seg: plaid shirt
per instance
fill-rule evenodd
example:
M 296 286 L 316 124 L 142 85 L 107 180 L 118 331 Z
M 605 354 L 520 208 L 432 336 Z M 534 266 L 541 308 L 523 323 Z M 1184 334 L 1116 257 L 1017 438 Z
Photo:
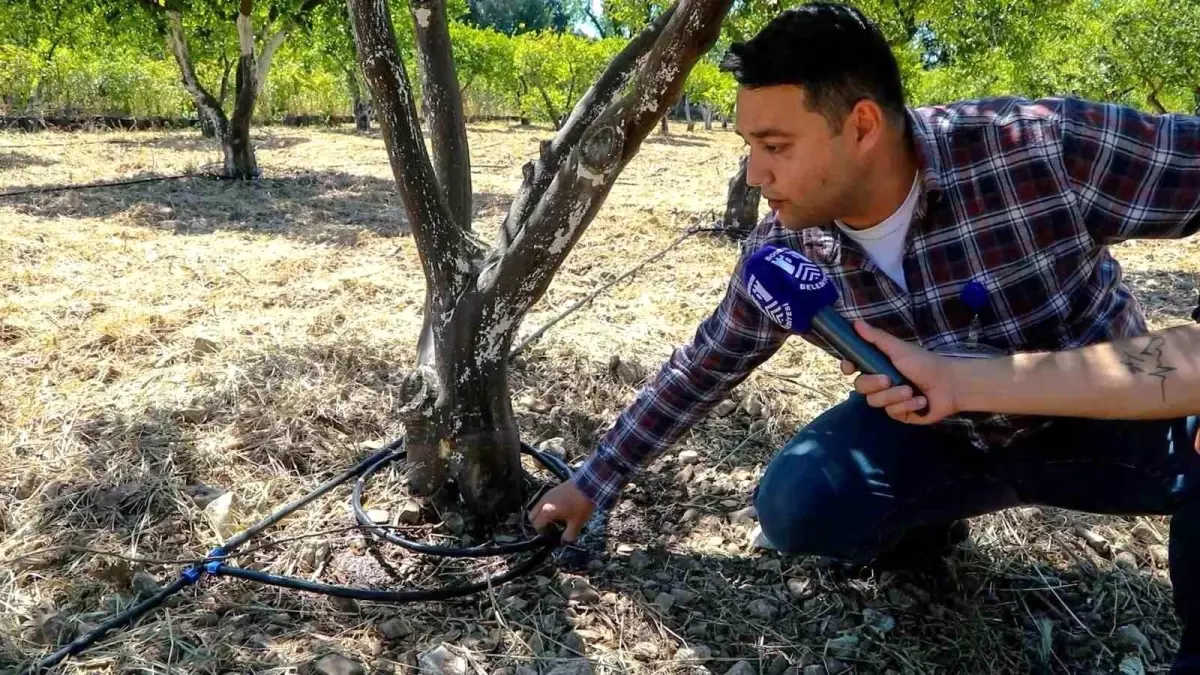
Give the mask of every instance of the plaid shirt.
M 653 380 L 624 412 L 574 477 L 575 482 L 601 509 L 610 507 L 630 477 L 699 421 L 756 367 L 770 358 L 789 336 L 749 300 L 738 273 L 747 255 L 765 244 L 793 248 L 823 267 L 840 294 L 838 312 L 848 320 L 862 319 L 894 335 L 932 349 L 965 341 L 976 319 L 978 341 L 1006 352 L 1062 350 L 1144 333 L 1147 329 L 1140 305 L 1129 291 L 1107 246 L 1130 238 L 1183 238 L 1200 230 L 1200 117 L 1149 115 L 1130 108 L 1073 99 L 1029 100 L 1002 98 L 909 110 L 909 128 L 918 157 L 920 196 L 907 237 L 903 267 L 908 293 L 885 275 L 857 244 L 829 223 L 797 231 L 783 229 L 770 214 L 746 241 L 722 302 L 698 329 L 690 343 L 675 350 Z M 937 425 L 983 449 L 1002 447 L 1043 424 L 1048 419 L 964 413 Z M 975 280 L 988 289 L 988 305 L 977 315 L 959 298 L 963 286 Z M 801 336 L 831 354 L 836 353 L 815 334 Z

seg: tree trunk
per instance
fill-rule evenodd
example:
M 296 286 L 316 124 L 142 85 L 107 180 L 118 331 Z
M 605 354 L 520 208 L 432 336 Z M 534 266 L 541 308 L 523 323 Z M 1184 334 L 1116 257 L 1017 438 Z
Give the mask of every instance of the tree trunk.
M 423 97 L 427 104 L 429 129 L 435 169 L 439 184 L 448 203 L 454 221 L 461 227 L 469 228 L 472 211 L 472 187 L 469 150 L 462 104 L 462 97 L 452 53 L 444 0 L 410 0 L 420 64 Z
M 206 127 L 212 130 L 214 136 L 221 140 L 225 163 L 225 169 L 227 173 L 232 165 L 232 156 L 230 147 L 226 140 L 229 134 L 229 122 L 219 102 L 201 85 L 196 76 L 187 45 L 186 37 L 183 31 L 181 17 L 178 11 L 168 9 L 166 13 L 168 25 L 167 38 L 169 47 L 181 71 L 182 83 L 185 89 L 191 96 L 199 117 L 202 134 L 206 134 Z
M 217 137 L 218 133 L 217 127 L 213 124 L 212 117 L 204 113 L 198 104 L 192 103 L 196 111 L 202 138 L 211 139 Z
M 708 105 L 702 106 L 704 125 L 706 131 L 712 131 L 713 109 Z
M 689 98 L 685 95 L 682 100 L 684 109 L 684 114 L 687 127 L 686 128 L 687 132 L 694 132 L 694 122 L 691 113 L 691 106 Z
M 226 152 L 226 178 L 247 179 L 257 178 L 259 174 L 254 150 L 250 137 L 250 127 L 259 86 L 258 79 L 259 70 L 254 55 L 254 37 L 249 15 L 252 9 L 252 0 L 241 0 L 237 26 L 240 50 L 236 76 L 234 113 L 230 120 L 229 131 L 224 143 L 228 148 Z
M 749 186 L 746 179 L 748 161 L 748 157 L 743 157 L 739 164 L 739 171 L 730 179 L 727 197 L 727 203 L 722 226 L 730 233 L 736 235 L 740 238 L 751 232 L 758 222 L 758 212 L 761 196 L 760 188 Z
M 1166 114 L 1168 111 L 1159 98 L 1157 90 L 1152 90 L 1148 96 L 1148 100 L 1158 114 Z
M 677 98 L 692 67 L 713 45 L 732 0 L 685 0 L 623 49 L 562 124 L 553 141 L 543 141 L 538 159 L 524 166 L 525 179 L 513 202 L 495 247 L 489 251 L 475 237 L 469 223 L 456 220 L 422 139 L 408 76 L 398 52 L 388 3 L 377 0 L 347 0 L 362 68 L 377 107 L 381 130 L 427 283 L 425 323 L 418 345 L 418 365 L 406 380 L 404 409 L 411 488 L 423 495 L 439 494 L 449 478 L 473 512 L 491 520 L 503 517 L 521 504 L 519 441 L 508 392 L 507 363 L 513 339 L 527 310 L 546 292 L 554 274 L 600 208 L 619 175 L 671 102 Z M 420 26 L 418 9 L 445 12 L 429 0 L 413 0 L 414 16 Z M 432 115 L 448 101 L 444 99 L 429 106 Z M 455 114 L 453 105 L 441 113 Z
M 669 135 L 669 123 L 668 119 L 669 115 L 668 113 L 664 113 L 661 119 L 660 126 L 660 135 Z

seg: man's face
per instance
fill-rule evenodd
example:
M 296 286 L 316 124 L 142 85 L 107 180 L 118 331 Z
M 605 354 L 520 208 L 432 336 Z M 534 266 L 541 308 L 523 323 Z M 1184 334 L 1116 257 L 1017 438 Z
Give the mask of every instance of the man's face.
M 847 207 L 854 203 L 855 186 L 861 175 L 855 164 L 852 125 L 843 125 L 841 133 L 835 133 L 824 116 L 807 108 L 803 90 L 791 84 L 759 88 L 739 87 L 737 98 L 736 130 L 749 144 L 750 152 L 747 170 L 747 183 L 758 187 L 771 208 L 778 212 L 778 222 L 791 230 L 825 224 L 847 214 Z

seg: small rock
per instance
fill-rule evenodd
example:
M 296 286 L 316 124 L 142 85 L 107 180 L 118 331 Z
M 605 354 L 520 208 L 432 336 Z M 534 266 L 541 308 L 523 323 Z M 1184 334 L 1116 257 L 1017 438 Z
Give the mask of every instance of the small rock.
M 834 655 L 845 658 L 853 657 L 859 648 L 860 638 L 855 635 L 844 635 L 837 638 L 829 640 L 826 645 L 827 650 Z
M 1152 648 L 1149 640 L 1137 626 L 1130 624 L 1122 627 L 1116 631 L 1115 636 L 1117 643 L 1126 647 L 1148 651 Z
M 358 602 L 352 598 L 330 597 L 330 602 L 336 609 L 347 614 L 357 615 L 359 612 L 359 607 Z
M 665 614 L 670 612 L 676 600 L 674 596 L 668 593 L 660 593 L 654 598 L 654 603 L 659 610 L 661 612 Z
M 767 420 L 760 419 L 752 423 L 749 428 L 749 433 L 753 434 L 757 434 L 763 432 L 768 428 L 769 424 Z
M 574 631 L 570 631 L 562 640 L 563 646 L 559 655 L 566 658 L 575 657 L 583 657 L 586 653 L 586 646 L 581 635 Z
M 763 411 L 763 405 L 761 399 L 756 394 L 752 394 L 747 396 L 743 404 L 743 408 L 748 416 L 752 418 L 756 418 L 760 417 Z
M 570 600 L 576 601 L 583 604 L 594 604 L 600 601 L 600 594 L 590 584 L 587 580 L 581 577 L 570 577 L 565 580 L 561 586 L 563 594 Z
M 372 675 L 394 675 L 395 671 L 395 668 L 394 664 L 388 661 L 380 659 L 375 662 L 372 666 Z
M 693 603 L 697 598 L 697 594 L 684 589 L 672 589 L 670 592 L 674 599 L 676 604 L 683 606 L 687 606 Z
M 544 675 L 592 675 L 592 666 L 589 660 L 581 658 L 577 659 L 568 659 L 559 661 Z M 520 669 L 518 669 L 518 675 L 520 675 Z
M 835 658 L 828 658 L 825 662 L 826 669 L 829 675 L 838 675 L 843 672 L 849 670 L 848 666 Z
M 183 421 L 190 424 L 201 424 L 208 420 L 210 412 L 206 409 L 196 408 L 180 409 L 178 413 Z
M 464 517 L 460 514 L 455 512 L 448 512 L 443 519 L 443 523 L 449 531 L 457 535 L 461 535 L 465 527 Z
M 649 555 L 642 549 L 637 549 L 630 554 L 629 563 L 631 569 L 638 572 L 643 571 L 651 565 L 651 560 Z
M 312 663 L 312 672 L 316 675 L 365 675 L 365 671 L 361 665 L 356 662 L 338 654 L 328 654 L 318 659 Z
M 159 592 L 161 587 L 156 578 L 152 575 L 145 571 L 141 571 L 134 574 L 130 582 L 130 586 L 139 597 L 149 597 Z
M 695 464 L 699 461 L 700 457 L 699 453 L 694 450 L 684 450 L 679 452 L 677 462 L 683 466 L 689 466 Z
M 792 578 L 787 580 L 786 585 L 790 596 L 796 600 L 803 600 L 807 597 L 811 582 L 807 579 Z
M 734 412 L 737 408 L 737 403 L 734 401 L 726 399 L 717 404 L 714 408 L 712 414 L 717 417 L 725 417 Z
M 728 670 L 726 671 L 725 675 L 758 675 L 756 670 L 747 660 L 739 660 Z
M 675 652 L 674 659 L 678 661 L 684 661 L 700 663 L 704 663 L 711 659 L 711 649 L 703 645 L 697 645 L 693 647 L 683 648 Z
M 514 675 L 538 675 L 537 670 L 526 666 L 519 666 L 514 670 Z
M 695 474 L 695 466 L 686 466 L 675 474 L 675 482 L 682 484 L 689 484 L 692 480 Z M 689 510 L 694 511 L 694 508 Z
M 696 519 L 699 514 L 698 510 L 694 508 L 688 508 L 683 514 L 680 519 L 680 523 L 686 523 Z
M 566 457 L 565 439 L 561 437 L 555 437 L 543 441 L 538 444 L 537 450 L 554 455 L 561 459 Z
M 876 630 L 881 634 L 886 634 L 895 628 L 896 624 L 895 619 L 891 616 L 871 608 L 863 609 L 863 614 L 864 624 Z
M 1128 570 L 1133 571 L 1138 569 L 1138 561 L 1136 556 L 1130 551 L 1126 550 L 1117 554 L 1114 560 L 1115 566 Z
M 409 623 L 403 619 L 399 618 L 394 618 L 383 622 L 378 627 L 379 632 L 387 639 L 392 641 L 401 639 L 412 635 L 413 629 Z
M 1084 540 L 1090 548 L 1100 555 L 1107 558 L 1111 556 L 1111 550 L 1108 541 L 1101 535 L 1081 525 L 1074 526 L 1074 532 Z
M 615 354 L 610 360 L 610 370 L 620 381 L 628 385 L 636 385 L 642 382 L 646 375 L 645 369 L 639 364 L 634 361 L 623 359 Z
M 1140 657 L 1135 655 L 1131 655 L 1122 660 L 1118 667 L 1120 675 L 1145 675 L 1145 669 Z
M 704 622 L 700 621 L 689 624 L 685 632 L 688 637 L 697 638 L 702 638 L 706 636 L 708 631 L 708 624 Z
M 203 337 L 197 337 L 194 341 L 192 350 L 194 354 L 199 355 L 213 354 L 220 350 L 220 345 L 216 342 Z
M 462 656 L 450 650 L 447 645 L 443 644 L 422 654 L 418 657 L 418 669 L 424 675 L 467 675 L 469 666 L 467 660 Z
M 772 660 L 768 666 L 767 671 L 767 675 L 782 675 L 791 665 L 786 656 L 782 654 L 777 654 Z
M 778 606 L 774 603 L 765 599 L 759 599 L 749 603 L 748 610 L 751 615 L 762 620 L 773 620 L 776 616 L 778 612 Z
M 390 513 L 383 509 L 371 509 L 367 511 L 367 516 L 369 520 L 376 524 L 385 524 L 388 522 Z
M 807 665 L 803 670 L 803 675 L 826 675 L 826 671 L 824 666 L 820 664 Z
M 1163 539 L 1155 529 L 1150 524 L 1141 519 L 1132 529 L 1132 534 L 1135 538 L 1144 543 L 1150 545 L 1156 545 L 1165 543 Z
M 781 562 L 778 558 L 768 558 L 759 563 L 756 567 L 759 571 L 777 575 L 782 573 Z
M 751 506 L 730 513 L 728 517 L 731 523 L 735 525 L 740 525 L 749 527 L 753 525 L 757 517 L 757 512 L 755 507 Z
M 641 660 L 652 660 L 658 657 L 659 649 L 655 643 L 647 641 L 643 641 L 634 645 L 631 651 L 635 657 Z
M 226 492 L 209 503 L 204 509 L 204 513 L 209 522 L 222 540 L 227 539 L 232 536 L 231 523 L 231 518 L 234 502 L 234 492 Z
M 361 535 L 352 536 L 349 546 L 351 553 L 356 556 L 361 556 L 365 555 L 367 548 L 367 543 L 365 537 Z
M 421 520 L 421 509 L 419 504 L 413 500 L 406 500 L 400 507 L 397 517 L 397 522 L 406 525 L 413 525 L 418 524 Z
M 187 492 L 197 506 L 202 509 L 206 508 L 210 503 L 226 492 L 221 488 L 204 485 L 196 485 L 187 488 Z
M 1152 561 L 1157 567 L 1164 568 L 1168 567 L 1169 557 L 1169 551 L 1167 546 L 1159 544 L 1148 546 L 1148 552 Z

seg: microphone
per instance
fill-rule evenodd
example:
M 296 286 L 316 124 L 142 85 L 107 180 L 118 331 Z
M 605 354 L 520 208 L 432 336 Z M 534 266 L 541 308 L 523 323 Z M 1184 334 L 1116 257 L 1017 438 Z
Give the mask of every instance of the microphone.
M 813 330 L 844 358 L 856 365 L 862 373 L 887 375 L 892 386 L 911 386 L 916 397 L 922 394 L 900 373 L 880 350 L 857 334 L 852 325 L 832 308 L 838 299 L 838 293 L 832 282 L 817 265 L 796 251 L 767 245 L 752 254 L 743 267 L 742 278 L 752 301 L 781 327 L 793 333 L 802 333 Z M 929 410 L 925 406 L 918 414 L 924 414 Z

